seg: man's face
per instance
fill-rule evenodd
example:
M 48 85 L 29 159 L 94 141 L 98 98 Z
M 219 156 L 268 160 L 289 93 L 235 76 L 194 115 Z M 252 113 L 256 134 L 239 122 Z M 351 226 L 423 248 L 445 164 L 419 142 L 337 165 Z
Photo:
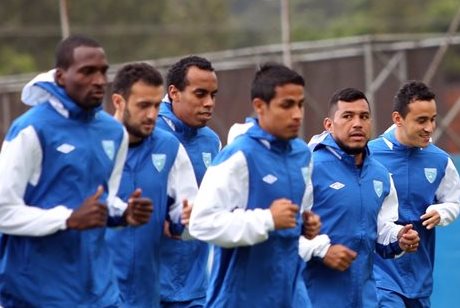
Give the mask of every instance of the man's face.
M 103 99 L 105 93 L 107 82 L 107 78 L 106 74 L 108 67 L 108 63 L 103 49 L 95 47 L 81 46 L 74 49 L 73 58 L 73 63 L 66 69 L 58 68 L 56 74 L 56 80 L 59 85 L 63 87 L 68 95 L 80 106 L 85 109 L 90 109 L 99 106 Z
M 206 125 L 212 116 L 215 104 L 215 97 L 218 87 L 217 77 L 215 72 L 200 69 L 197 67 L 193 66 L 188 69 L 186 76 L 187 83 L 183 91 L 179 91 L 175 86 L 171 85 L 169 88 L 169 94 L 171 98 L 175 115 L 186 124 L 192 127 L 202 127 Z
M 362 153 L 370 137 L 371 127 L 371 122 L 369 106 L 365 99 L 360 99 L 353 102 L 338 101 L 335 112 L 329 117 L 324 120 L 324 128 L 329 131 L 338 145 L 346 152 L 353 155 Z
M 431 137 L 436 127 L 436 122 L 435 122 L 437 113 L 435 100 L 426 101 L 422 100 L 415 100 L 408 105 L 408 112 L 404 118 L 397 112 L 393 112 L 393 120 L 396 125 L 396 137 L 399 142 L 407 146 L 414 147 L 420 147 L 422 148 L 428 146 Z
M 155 126 L 160 104 L 163 96 L 163 86 L 157 86 L 149 85 L 141 81 L 138 81 L 132 86 L 130 95 L 125 103 L 121 104 L 121 108 L 124 108 L 123 112 L 122 121 L 128 132 L 130 143 L 137 142 L 149 136 L 152 132 Z
M 303 86 L 295 84 L 286 84 L 286 85 L 275 87 L 275 95 L 269 103 L 257 98 L 253 100 L 253 105 L 258 117 L 261 128 L 279 139 L 288 140 L 297 137 L 301 126 L 304 110 L 304 90 Z

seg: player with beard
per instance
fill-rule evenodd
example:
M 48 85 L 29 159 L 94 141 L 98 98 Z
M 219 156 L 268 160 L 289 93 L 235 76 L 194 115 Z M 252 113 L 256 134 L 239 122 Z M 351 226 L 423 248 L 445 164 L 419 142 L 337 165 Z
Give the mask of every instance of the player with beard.
M 312 176 L 313 190 L 313 211 L 321 217 L 322 223 L 321 232 L 329 237 L 330 243 L 314 253 L 313 257 L 307 265 L 304 276 L 313 307 L 332 307 L 338 304 L 342 307 L 377 307 L 376 287 L 372 272 L 373 268 L 374 249 L 384 258 L 392 258 L 404 252 L 413 252 L 417 250 L 419 239 L 417 232 L 412 229 L 412 225 L 399 226 L 394 223 L 398 218 L 398 202 L 396 192 L 391 177 L 386 168 L 371 157 L 367 148 L 371 127 L 371 114 L 367 97 L 360 91 L 349 87 L 335 93 L 329 101 L 329 114 L 324 121 L 325 132 L 310 144 L 314 163 Z M 299 252 L 306 262 L 311 256 L 303 252 L 305 244 L 301 240 Z
M 166 216 L 170 217 L 173 222 L 180 223 L 182 211 L 189 214 L 190 208 L 187 201 L 192 201 L 197 191 L 194 171 L 185 149 L 171 133 L 155 128 L 157 118 L 164 89 L 162 76 L 156 69 L 145 63 L 127 64 L 119 70 L 114 80 L 112 100 L 115 108 L 115 116 L 127 129 L 129 137 L 129 146 L 127 158 L 124 168 L 118 195 L 123 201 L 127 201 L 134 187 L 140 187 L 144 195 L 149 197 L 153 202 L 155 209 L 148 223 L 138 228 L 129 227 L 109 230 L 106 237 L 113 254 L 115 271 L 119 284 L 124 307 L 160 307 L 160 241 Z

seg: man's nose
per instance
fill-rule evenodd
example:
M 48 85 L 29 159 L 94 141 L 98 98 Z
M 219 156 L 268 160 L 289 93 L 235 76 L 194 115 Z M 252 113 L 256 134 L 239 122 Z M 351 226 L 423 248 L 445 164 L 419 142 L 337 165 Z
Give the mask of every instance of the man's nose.
M 93 83 L 97 85 L 104 86 L 107 84 L 107 78 L 106 74 L 105 74 L 101 72 L 96 72 L 93 79 Z
M 298 107 L 295 107 L 293 111 L 292 116 L 293 119 L 297 119 L 301 120 L 303 118 L 304 114 L 303 109 L 304 111 L 303 107 L 296 106 Z
M 353 118 L 353 127 L 362 127 L 363 125 L 363 121 L 364 121 L 361 117 L 357 116 Z
M 433 133 L 434 129 L 435 131 L 436 123 L 433 121 L 428 121 L 428 122 L 424 127 L 424 129 L 426 132 Z
M 154 107 L 152 107 L 148 109 L 147 114 L 147 118 L 151 119 L 155 119 L 156 118 L 158 113 L 158 109 Z
M 210 108 L 214 107 L 215 103 L 215 97 L 211 96 L 212 95 L 207 95 L 204 99 L 203 107 L 204 106 Z

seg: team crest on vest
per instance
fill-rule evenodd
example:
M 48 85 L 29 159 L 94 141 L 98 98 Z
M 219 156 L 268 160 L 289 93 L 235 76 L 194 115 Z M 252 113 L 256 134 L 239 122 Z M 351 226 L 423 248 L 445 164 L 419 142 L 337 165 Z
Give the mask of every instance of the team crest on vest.
M 309 175 L 309 168 L 307 167 L 303 167 L 302 169 L 301 167 L 301 172 L 305 183 L 307 183 Z
M 373 180 L 373 184 L 375 193 L 376 193 L 379 198 L 382 196 L 383 190 L 383 185 L 382 181 Z
M 207 169 L 210 166 L 212 159 L 211 153 L 207 152 L 202 152 L 202 157 L 204 164 L 206 167 Z
M 435 168 L 424 168 L 424 172 L 425 176 L 429 183 L 433 183 L 435 180 L 437 176 L 437 169 Z
M 104 151 L 111 161 L 112 159 L 113 161 L 115 154 L 115 144 L 113 140 L 102 140 L 102 144 Z
M 152 162 L 155 168 L 158 172 L 161 172 L 163 169 L 165 165 L 166 158 L 166 154 L 152 154 Z

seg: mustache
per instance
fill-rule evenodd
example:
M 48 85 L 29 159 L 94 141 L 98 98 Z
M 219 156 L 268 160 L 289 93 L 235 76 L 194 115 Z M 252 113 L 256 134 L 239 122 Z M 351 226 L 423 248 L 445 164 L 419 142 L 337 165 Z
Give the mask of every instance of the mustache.
M 366 133 L 362 130 L 353 130 L 355 131 L 351 131 L 349 134 L 350 136 L 353 135 L 358 135 L 356 134 L 361 135 L 366 135 Z
M 153 125 L 157 122 L 156 121 L 152 119 L 153 120 L 146 120 L 142 122 L 142 125 Z

